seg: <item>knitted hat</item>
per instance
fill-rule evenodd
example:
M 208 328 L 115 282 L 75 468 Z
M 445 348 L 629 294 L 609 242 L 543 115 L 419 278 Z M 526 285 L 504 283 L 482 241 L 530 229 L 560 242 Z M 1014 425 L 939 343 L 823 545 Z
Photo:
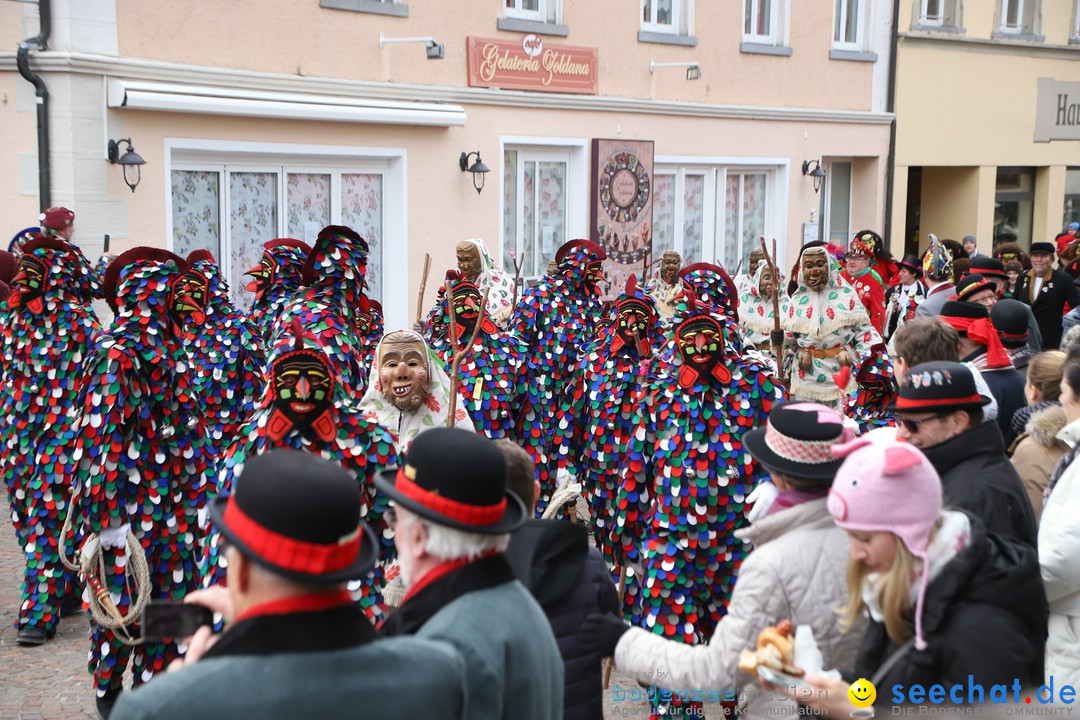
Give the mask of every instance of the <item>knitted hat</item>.
M 1005 264 L 1005 270 L 1006 274 L 1010 272 L 1015 272 L 1019 274 L 1023 274 L 1024 270 L 1022 263 L 1017 260 L 1011 260 Z
M 962 240 L 963 245 L 969 243 L 977 244 L 976 236 L 968 234 L 964 236 Z
M 1070 230 L 1080 230 L 1080 222 L 1071 222 L 1068 226 L 1069 231 Z
M 74 212 L 67 208 L 58 206 L 48 208 L 39 215 L 38 219 L 42 227 L 51 230 L 62 230 L 69 226 L 74 222 L 75 216 Z
M 930 564 L 927 553 L 931 540 L 931 534 L 942 510 L 942 490 L 940 478 L 929 460 L 915 447 L 898 441 L 873 438 L 861 438 L 833 449 L 834 454 L 845 459 L 836 476 L 829 494 L 827 505 L 836 525 L 842 529 L 867 532 L 888 531 L 899 537 L 910 552 L 923 563 L 915 611 L 915 648 L 922 651 L 927 647 L 922 632 L 922 613 L 930 571 Z

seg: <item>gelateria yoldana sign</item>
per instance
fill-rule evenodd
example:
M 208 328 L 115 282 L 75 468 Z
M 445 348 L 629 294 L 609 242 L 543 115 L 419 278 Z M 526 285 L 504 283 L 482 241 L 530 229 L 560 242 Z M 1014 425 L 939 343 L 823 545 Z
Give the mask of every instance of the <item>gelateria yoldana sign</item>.
M 467 38 L 468 80 L 469 86 L 554 92 L 596 94 L 597 88 L 598 49 L 594 48 L 546 44 L 540 36 L 532 34 L 523 37 L 521 41 L 512 41 L 471 37 Z

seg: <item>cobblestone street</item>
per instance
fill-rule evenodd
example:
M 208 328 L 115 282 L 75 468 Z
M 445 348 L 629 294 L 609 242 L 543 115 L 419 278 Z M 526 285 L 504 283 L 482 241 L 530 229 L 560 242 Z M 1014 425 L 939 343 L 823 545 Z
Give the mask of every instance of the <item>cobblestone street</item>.
M 89 674 L 86 668 L 88 645 L 86 616 L 81 614 L 62 619 L 56 636 L 44 645 L 36 647 L 19 647 L 15 641 L 17 632 L 14 626 L 19 608 L 22 559 L 9 518 L 5 519 L 0 530 L 0 679 L 0 720 L 40 720 L 64 718 L 97 718 Z M 5 518 L 8 517 L 5 497 Z

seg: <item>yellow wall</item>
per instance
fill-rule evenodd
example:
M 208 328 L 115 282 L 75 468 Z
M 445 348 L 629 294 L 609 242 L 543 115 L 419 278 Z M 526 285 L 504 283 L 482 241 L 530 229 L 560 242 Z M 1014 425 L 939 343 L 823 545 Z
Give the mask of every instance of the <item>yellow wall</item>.
M 0 174 L 0 198 L 4 198 L 3 207 L 4 227 L 0 229 L 0 249 L 6 250 L 8 241 L 16 230 L 37 224 L 38 206 L 36 116 L 33 87 L 16 73 L 0 72 L 0 168 L 4 169 Z M 31 194 L 20 194 L 20 167 L 28 172 L 22 181 Z

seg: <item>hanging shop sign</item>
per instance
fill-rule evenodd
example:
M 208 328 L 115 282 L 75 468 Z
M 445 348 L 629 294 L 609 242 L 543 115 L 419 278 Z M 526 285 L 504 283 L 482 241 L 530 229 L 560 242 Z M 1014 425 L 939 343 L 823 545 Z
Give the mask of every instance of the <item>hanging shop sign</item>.
M 612 297 L 620 292 L 630 274 L 636 274 L 642 282 L 655 272 L 652 247 L 653 201 L 653 173 L 654 141 L 632 141 L 609 139 L 592 139 L 591 238 L 603 246 L 609 259 L 605 266 L 609 280 Z
M 546 44 L 540 36 L 531 33 L 518 41 L 467 37 L 468 85 L 475 87 L 489 87 L 518 90 L 591 94 L 597 93 L 598 49 L 594 48 Z

